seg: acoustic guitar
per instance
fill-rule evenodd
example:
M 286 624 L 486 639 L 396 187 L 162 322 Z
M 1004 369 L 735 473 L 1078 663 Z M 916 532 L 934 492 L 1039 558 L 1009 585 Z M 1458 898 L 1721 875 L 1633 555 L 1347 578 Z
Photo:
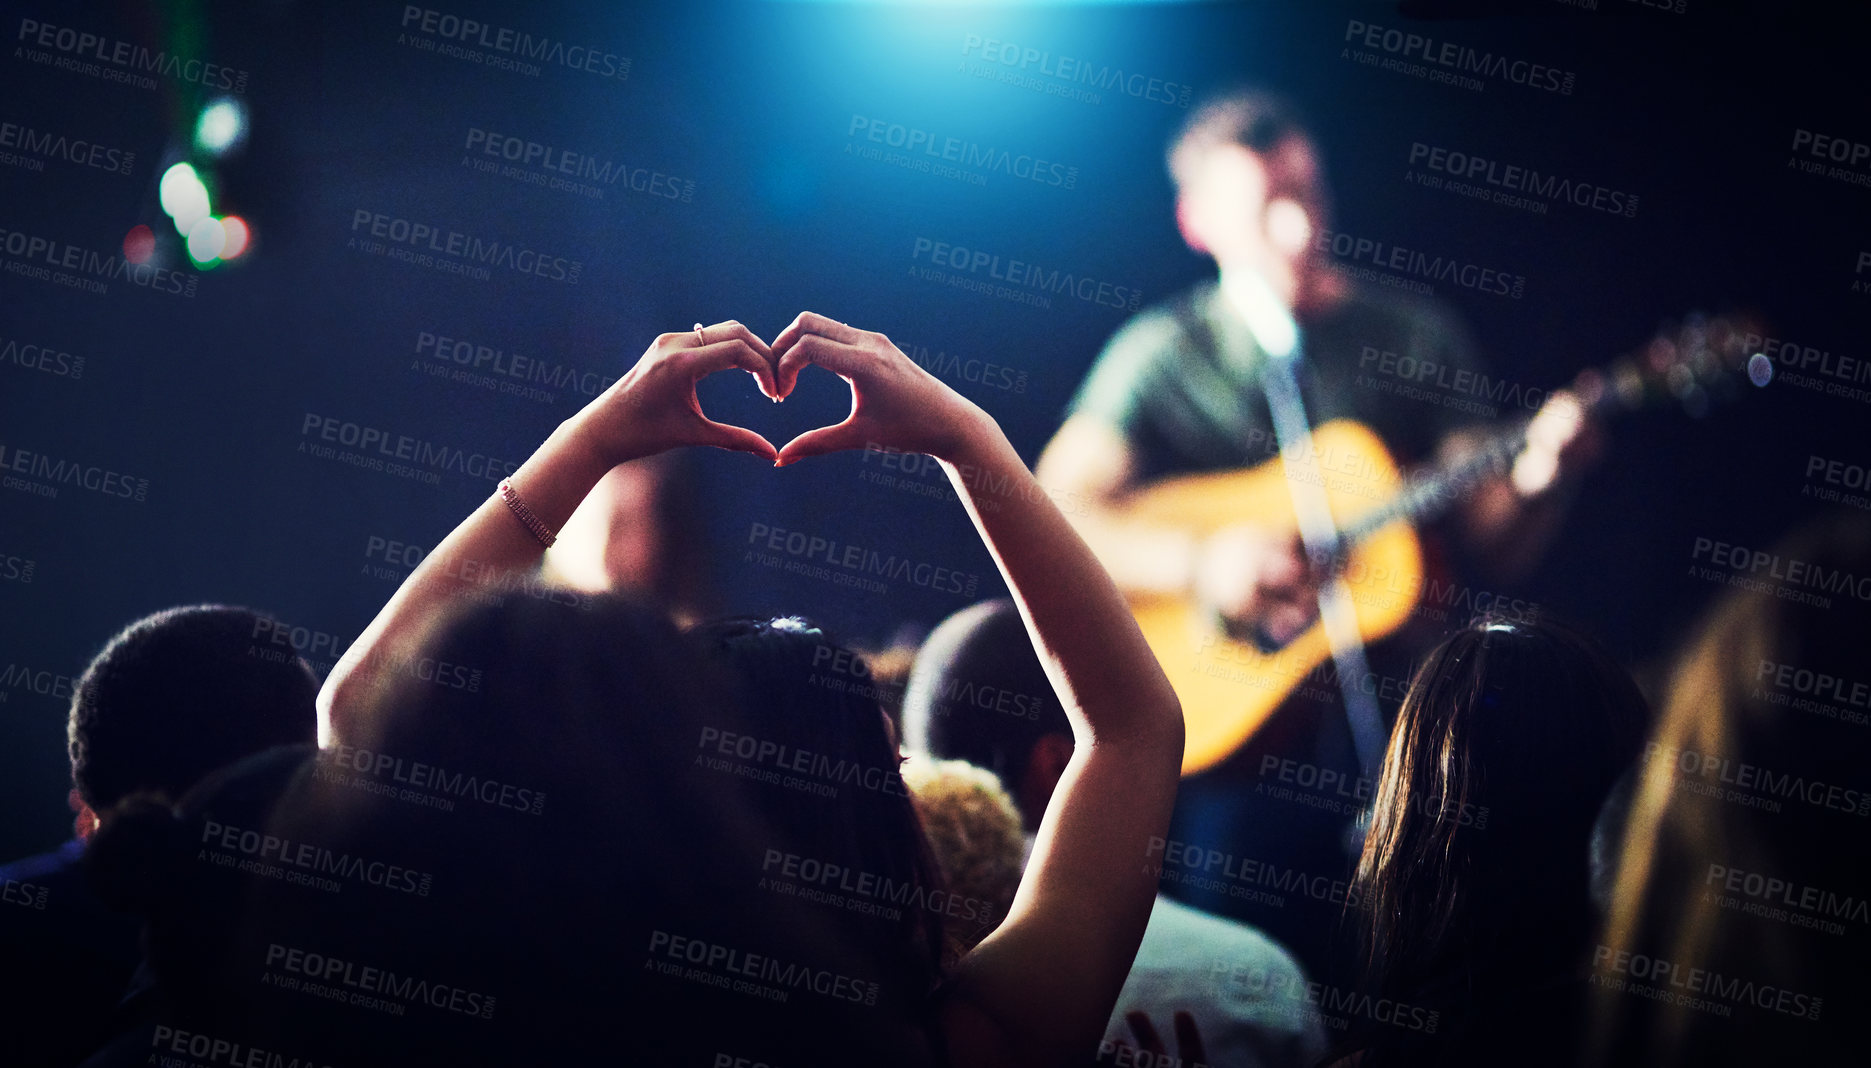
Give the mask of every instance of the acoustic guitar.
M 1340 532 L 1341 558 L 1321 562 L 1344 578 L 1366 644 L 1390 635 L 1407 621 L 1427 591 L 1423 555 L 1415 526 L 1443 512 L 1489 479 L 1503 473 L 1522 450 L 1527 416 L 1492 431 L 1477 448 L 1446 463 L 1406 474 L 1371 428 L 1349 419 L 1319 425 L 1302 448 L 1250 468 L 1165 479 L 1137 490 L 1120 508 L 1124 516 L 1204 534 L 1244 522 L 1293 531 L 1297 526 L 1287 478 L 1288 458 L 1322 488 Z M 1332 658 L 1323 626 L 1317 621 L 1282 648 L 1267 648 L 1234 632 L 1213 609 L 1190 596 L 1132 596 L 1130 608 L 1181 701 L 1186 723 L 1185 777 L 1208 769 L 1235 752 L 1306 678 Z M 1745 339 L 1761 333 L 1727 319 L 1690 319 L 1683 327 L 1656 337 L 1645 348 L 1605 368 L 1581 373 L 1571 386 L 1593 418 L 1664 402 L 1682 405 L 1691 415 L 1704 415 L 1716 402 L 1739 394 L 1737 370 L 1763 386 L 1771 376 L 1771 360 L 1745 352 Z

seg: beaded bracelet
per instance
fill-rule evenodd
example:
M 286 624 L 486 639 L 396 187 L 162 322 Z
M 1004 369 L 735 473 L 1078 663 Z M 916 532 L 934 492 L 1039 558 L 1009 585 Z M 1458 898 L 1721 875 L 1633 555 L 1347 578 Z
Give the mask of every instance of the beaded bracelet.
M 520 522 L 543 546 L 549 548 L 556 542 L 556 535 L 523 501 L 509 479 L 503 479 L 499 484 L 499 492 L 504 502 Z

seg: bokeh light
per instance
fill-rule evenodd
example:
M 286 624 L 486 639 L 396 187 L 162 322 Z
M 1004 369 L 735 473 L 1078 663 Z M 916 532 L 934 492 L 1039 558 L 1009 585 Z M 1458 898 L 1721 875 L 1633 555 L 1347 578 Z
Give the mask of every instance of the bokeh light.
M 197 220 L 187 233 L 187 244 L 190 257 L 199 264 L 206 264 L 218 259 L 226 244 L 226 233 L 221 221 L 209 216 Z
M 246 130 L 245 110 L 239 102 L 231 98 L 224 97 L 215 101 L 203 110 L 197 124 L 195 135 L 196 144 L 203 151 L 213 155 L 221 155 L 236 147 L 244 138 Z
M 249 246 L 251 235 L 248 224 L 239 216 L 229 215 L 220 220 L 225 236 L 225 243 L 219 255 L 224 260 L 232 260 L 243 254 Z
M 124 238 L 122 247 L 125 259 L 132 263 L 141 264 L 147 263 L 153 257 L 155 249 L 155 235 L 148 225 L 138 224 L 130 229 Z
M 178 233 L 187 235 L 198 221 L 210 214 L 210 198 L 206 187 L 193 167 L 185 162 L 175 164 L 164 173 L 159 185 L 159 201 L 163 209 L 174 220 Z

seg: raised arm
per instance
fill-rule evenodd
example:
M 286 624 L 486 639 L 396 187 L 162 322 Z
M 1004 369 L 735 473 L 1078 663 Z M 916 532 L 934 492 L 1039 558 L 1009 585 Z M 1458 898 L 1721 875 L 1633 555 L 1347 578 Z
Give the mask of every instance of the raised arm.
M 1048 489 L 1067 495 L 1075 504 L 1068 518 L 1123 591 L 1144 594 L 1180 594 L 1193 585 L 1201 544 L 1192 532 L 1130 516 L 1122 508 L 1124 495 L 1135 487 L 1131 445 L 1116 428 L 1093 416 L 1075 415 L 1069 418 L 1042 452 L 1035 466 L 1035 475 Z
M 879 446 L 930 454 L 942 462 L 1006 580 L 1075 733 L 1076 749 L 1041 822 L 1032 857 L 1005 923 L 961 962 L 940 1012 L 954 1060 L 963 1064 L 1082 1064 L 1091 1061 L 1148 921 L 1157 886 L 1150 841 L 1166 834 L 1184 743 L 1178 702 L 1113 582 L 987 414 L 921 369 L 885 338 L 807 312 L 775 340 L 779 387 L 785 394 L 808 362 L 845 377 L 854 392 L 853 412 L 842 424 L 805 433 L 780 451 L 780 464 L 834 450 Z
M 562 424 L 509 479 L 526 507 L 550 530 L 558 530 L 601 477 L 615 465 L 685 445 L 710 445 L 775 458 L 773 446 L 752 431 L 711 422 L 701 413 L 694 383 L 709 374 L 738 367 L 754 375 L 766 396 L 777 396 L 769 346 L 741 325 L 732 321 L 705 328 L 701 338 L 694 331 L 659 335 L 632 370 Z M 330 673 L 317 698 L 320 745 L 368 743 L 371 694 L 394 670 L 417 655 L 429 621 L 473 591 L 506 587 L 538 566 L 546 547 L 497 493 L 481 504 L 423 559 Z

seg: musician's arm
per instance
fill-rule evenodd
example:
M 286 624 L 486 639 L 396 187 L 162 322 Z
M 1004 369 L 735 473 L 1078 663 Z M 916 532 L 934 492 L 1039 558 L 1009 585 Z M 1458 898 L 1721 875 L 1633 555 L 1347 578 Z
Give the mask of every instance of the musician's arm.
M 1060 505 L 1067 519 L 1124 593 L 1180 594 L 1189 590 L 1193 583 L 1199 548 L 1197 536 L 1188 531 L 1127 515 L 1121 506 L 1124 495 L 1134 487 L 1134 453 L 1120 431 L 1096 417 L 1076 414 L 1068 419 L 1043 451 L 1034 470 L 1037 480 Z
M 1583 473 L 1603 452 L 1603 433 L 1594 421 L 1582 418 L 1576 398 L 1567 391 L 1556 391 L 1528 425 L 1528 445 L 1509 471 L 1480 485 L 1457 512 L 1466 544 L 1493 581 L 1512 582 L 1529 575 L 1556 537 Z M 1473 448 L 1480 434 L 1457 430 L 1446 437 L 1440 450 L 1445 460 Z

